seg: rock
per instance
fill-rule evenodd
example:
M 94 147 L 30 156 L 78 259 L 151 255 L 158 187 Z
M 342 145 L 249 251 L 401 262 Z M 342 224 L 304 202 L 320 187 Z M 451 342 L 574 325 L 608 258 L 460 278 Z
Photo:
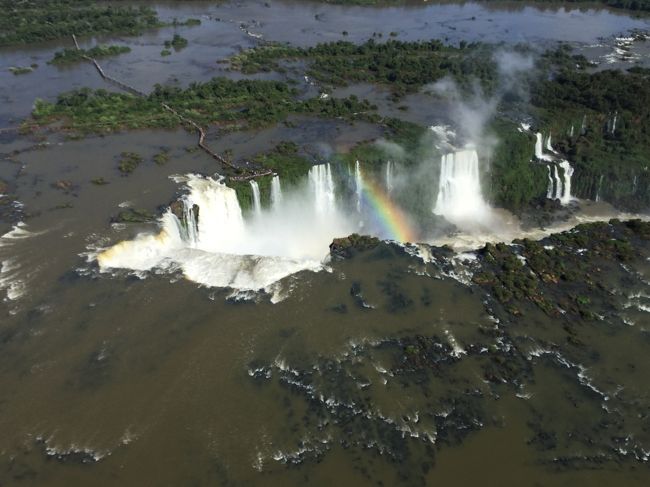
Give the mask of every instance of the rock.
M 74 186 L 72 182 L 68 180 L 59 180 L 52 184 L 52 186 L 56 189 L 57 189 L 61 190 L 65 192 L 70 192 L 73 188 Z
M 380 240 L 378 238 L 364 235 L 359 235 L 355 233 L 343 238 L 335 238 L 330 245 L 330 254 L 333 256 L 337 256 L 343 258 L 351 258 L 355 253 L 372 249 L 376 247 L 380 244 Z

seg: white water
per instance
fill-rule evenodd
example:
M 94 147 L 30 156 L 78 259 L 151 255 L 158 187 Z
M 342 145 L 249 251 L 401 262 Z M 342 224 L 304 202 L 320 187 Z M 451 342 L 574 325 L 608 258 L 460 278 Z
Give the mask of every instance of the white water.
M 561 200 L 563 192 L 562 186 L 562 182 L 559 176 L 559 172 L 556 164 L 553 167 L 553 172 L 555 183 L 555 191 L 552 199 L 556 199 Z
M 185 225 L 169 210 L 161 217 L 159 234 L 139 234 L 134 240 L 121 242 L 97 254 L 97 261 L 102 271 L 121 268 L 137 271 L 146 271 L 155 268 L 180 271 L 190 280 L 208 286 L 234 289 L 240 291 L 274 291 L 278 281 L 301 270 L 317 271 L 324 268 L 322 261 L 328 254 L 328 247 L 333 238 L 347 235 L 354 231 L 354 226 L 337 208 L 330 165 L 319 165 L 310 170 L 308 183 L 293 195 L 283 195 L 282 200 L 268 210 L 263 208 L 257 217 L 247 220 L 243 216 L 234 190 L 211 178 L 191 175 L 184 179 L 189 193 L 183 198 Z
M 562 160 L 558 165 L 564 170 L 564 182 L 562 194 L 559 198 L 562 204 L 567 204 L 574 199 L 571 194 L 571 178 L 574 172 L 574 170 L 568 161 Z
M 387 161 L 386 165 L 385 174 L 385 182 L 386 190 L 388 194 L 391 194 L 393 190 L 393 165 L 391 161 Z
M 355 186 L 356 202 L 356 206 L 357 212 L 361 212 L 362 199 L 363 183 L 361 174 L 360 165 L 358 159 L 355 163 Z
M 544 153 L 543 148 L 543 136 L 540 132 L 536 133 L 535 153 L 535 157 L 540 160 L 551 161 L 552 157 Z
M 554 179 L 551 175 L 551 170 L 550 166 L 547 165 L 548 177 L 548 181 L 547 196 L 546 194 L 547 199 L 553 199 L 554 197 Z
M 336 202 L 334 182 L 332 177 L 330 164 L 314 165 L 310 170 L 308 176 L 313 195 L 313 203 L 315 210 L 318 215 L 325 215 L 330 214 L 336 211 Z
M 279 175 L 274 175 L 271 182 L 271 204 L 274 208 L 282 202 L 282 192 Z
M 18 255 L 16 247 L 21 241 L 34 235 L 33 233 L 26 230 L 26 225 L 21 222 L 12 228 L 12 230 L 0 237 L 0 291 L 5 291 L 7 300 L 13 301 L 18 299 L 24 295 L 27 289 L 26 281 L 30 276 L 33 271 L 26 270 Z
M 551 144 L 551 135 L 550 133 L 548 137 L 546 140 L 546 148 L 549 152 L 556 153 Z
M 251 179 L 250 184 L 252 189 L 253 197 L 253 210 L 256 215 L 261 214 L 261 202 L 259 186 L 257 182 Z
M 483 198 L 480 181 L 478 153 L 472 149 L 467 149 L 442 156 L 440 169 L 439 190 L 435 206 L 433 212 L 444 217 L 451 222 L 462 228 L 469 228 L 473 226 L 485 224 L 490 215 L 490 208 Z

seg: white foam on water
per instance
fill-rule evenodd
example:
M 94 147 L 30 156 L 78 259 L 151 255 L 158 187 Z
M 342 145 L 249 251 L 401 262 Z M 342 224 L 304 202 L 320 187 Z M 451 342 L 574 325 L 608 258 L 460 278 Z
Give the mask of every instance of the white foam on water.
M 25 240 L 38 234 L 26 230 L 26 224 L 19 222 L 8 232 L 0 237 L 0 291 L 4 291 L 6 300 L 10 301 L 14 301 L 24 296 L 27 291 L 27 282 L 34 270 L 26 268 L 20 256 L 20 244 Z

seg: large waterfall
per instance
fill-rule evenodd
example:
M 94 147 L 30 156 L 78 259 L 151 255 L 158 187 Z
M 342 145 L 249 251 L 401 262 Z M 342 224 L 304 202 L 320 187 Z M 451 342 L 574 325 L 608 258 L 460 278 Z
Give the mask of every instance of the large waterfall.
M 489 214 L 490 208 L 483 198 L 480 181 L 478 153 L 472 148 L 444 155 L 441 160 L 439 190 L 433 213 L 443 216 L 453 223 L 462 226 L 485 223 L 485 219 Z
M 144 271 L 154 268 L 180 269 L 188 279 L 208 286 L 232 288 L 245 291 L 265 289 L 287 276 L 302 270 L 319 270 L 333 238 L 348 235 L 356 228 L 337 207 L 331 168 L 328 164 L 311 168 L 307 183 L 290 195 L 281 195 L 268 210 L 262 211 L 254 218 L 246 219 L 242 213 L 235 190 L 216 180 L 194 175 L 187 176 L 184 181 L 188 191 L 174 211 L 170 209 L 161 216 L 159 234 L 140 234 L 133 240 L 121 242 L 96 255 L 101 270 L 120 268 Z M 257 185 L 251 184 L 255 195 Z
M 261 215 L 261 200 L 259 186 L 256 181 L 251 180 L 250 185 L 252 189 L 253 201 L 253 210 L 256 215 Z
M 333 212 L 336 208 L 335 188 L 332 176 L 330 164 L 314 165 L 310 170 L 308 175 L 314 197 L 314 205 L 318 214 L 325 214 Z

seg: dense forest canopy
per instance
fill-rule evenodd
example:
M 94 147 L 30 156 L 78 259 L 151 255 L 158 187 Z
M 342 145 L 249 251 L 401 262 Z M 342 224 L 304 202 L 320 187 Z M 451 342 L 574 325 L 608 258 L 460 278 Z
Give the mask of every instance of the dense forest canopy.
M 0 0 L 0 45 L 23 44 L 51 40 L 75 34 L 121 33 L 138 34 L 145 29 L 160 25 L 155 9 L 145 6 L 112 5 L 107 2 L 99 2 L 87 0 Z

